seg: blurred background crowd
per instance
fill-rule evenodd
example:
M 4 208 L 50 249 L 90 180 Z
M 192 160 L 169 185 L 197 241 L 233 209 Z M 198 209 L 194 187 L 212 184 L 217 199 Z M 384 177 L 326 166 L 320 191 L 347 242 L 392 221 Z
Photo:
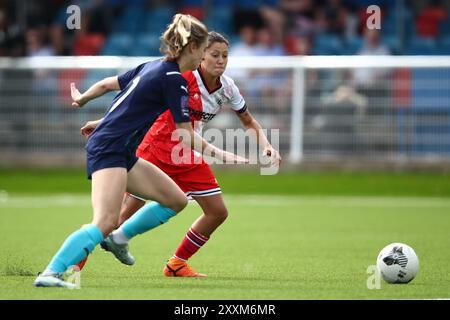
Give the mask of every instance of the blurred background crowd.
M 226 33 L 232 44 L 231 55 L 329 55 L 362 54 L 450 54 L 450 0 L 423 0 L 419 1 L 397 0 L 208 0 L 77 0 L 70 1 L 59 0 L 0 0 L 0 56 L 98 55 L 159 56 L 159 36 L 175 12 L 188 13 L 204 21 L 210 29 Z M 369 32 L 365 25 L 368 16 L 367 7 L 375 4 L 381 8 L 381 30 Z M 81 29 L 69 30 L 65 24 L 70 15 L 66 10 L 73 3 L 81 8 Z
M 224 33 L 230 39 L 230 56 L 348 55 L 450 55 L 450 0 L 168 0 L 0 0 L 0 57 L 85 56 L 160 56 L 160 36 L 175 13 L 191 14 L 206 23 L 209 29 Z M 372 157 L 403 159 L 404 155 L 429 155 L 449 158 L 450 149 L 450 68 L 423 68 L 386 68 L 381 65 L 375 68 L 318 69 L 311 68 L 304 71 L 304 87 L 301 97 L 303 104 L 303 120 L 293 121 L 295 84 L 292 69 L 276 69 L 267 64 L 263 69 L 229 68 L 226 73 L 234 79 L 249 105 L 265 128 L 280 129 L 280 150 L 287 153 L 294 143 L 291 126 L 298 122 L 303 124 L 303 149 L 305 156 L 362 155 Z M 112 68 L 62 69 L 17 68 L 16 60 L 3 60 L 4 65 L 0 74 L 0 150 L 51 150 L 55 151 L 68 150 L 70 155 L 83 143 L 81 137 L 74 138 L 67 127 L 77 131 L 80 124 L 100 116 L 113 97 L 107 96 L 92 101 L 90 108 L 75 112 L 70 107 L 69 82 L 75 82 L 83 92 L 99 79 L 124 71 Z M 381 30 L 369 30 L 366 23 L 373 13 L 366 10 L 370 5 L 377 5 L 381 11 Z M 217 129 L 239 126 L 233 114 L 225 112 L 214 119 Z M 80 8 L 80 28 L 72 30 L 66 25 L 73 12 L 66 10 L 73 4 Z

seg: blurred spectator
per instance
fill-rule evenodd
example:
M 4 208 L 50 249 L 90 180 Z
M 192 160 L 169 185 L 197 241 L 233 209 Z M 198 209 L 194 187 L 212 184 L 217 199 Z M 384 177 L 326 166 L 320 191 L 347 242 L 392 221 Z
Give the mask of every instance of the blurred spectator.
M 36 99 L 33 104 L 33 107 L 39 109 L 49 109 L 48 115 L 50 120 L 55 121 L 59 121 L 61 116 L 61 111 L 56 103 L 56 99 L 53 93 L 57 85 L 57 71 L 45 69 L 37 69 L 33 71 L 31 87 L 33 97 L 45 97 L 45 99 Z M 28 57 L 37 59 L 41 57 L 50 56 L 54 56 L 54 51 L 48 40 L 48 27 L 41 25 L 33 27 L 27 30 L 25 35 L 26 43 L 26 54 Z
M 74 0 L 69 4 L 79 6 L 81 10 L 81 29 L 69 30 L 66 25 L 67 20 L 69 16 L 67 13 L 67 8 L 68 4 L 61 6 L 51 24 L 50 35 L 55 52 L 58 55 L 95 55 L 99 54 L 105 40 L 106 35 L 109 34 L 114 26 L 114 22 L 117 15 L 125 4 L 116 0 L 97 0 L 93 1 L 81 0 Z
M 295 43 L 298 39 L 290 39 L 293 33 L 300 34 L 321 46 L 322 41 L 314 41 L 317 36 L 325 35 L 357 44 L 359 40 L 353 42 L 357 32 L 364 33 L 366 19 L 371 15 L 366 9 L 369 4 L 378 4 L 381 9 L 384 30 L 390 34 L 389 43 L 395 43 L 398 53 L 404 52 L 412 27 L 416 26 L 416 32 L 418 36 L 436 38 L 439 34 L 439 24 L 448 17 L 449 0 L 429 0 L 419 1 L 405 0 L 400 3 L 387 0 L 310 0 L 259 1 L 270 5 L 246 5 L 233 1 L 219 1 L 222 9 L 210 7 L 210 1 L 128 0 L 51 0 L 29 1 L 0 0 L 0 56 L 22 56 L 28 54 L 25 50 L 25 31 L 36 25 L 44 25 L 49 27 L 49 39 L 55 55 L 91 55 L 100 54 L 104 41 L 112 32 L 137 36 L 138 32 L 143 34 L 149 31 L 143 22 L 149 10 L 160 7 L 173 9 L 177 12 L 184 11 L 206 19 L 211 18 L 209 10 L 223 10 L 231 15 L 234 26 L 235 34 L 229 34 L 232 40 L 239 38 L 239 42 L 233 44 L 230 55 L 283 55 L 280 43 Z M 69 15 L 66 11 L 69 5 L 78 5 L 81 9 L 81 30 L 70 30 L 65 26 Z M 343 54 L 355 51 L 340 45 L 332 50 L 313 50 L 325 54 Z M 414 23 L 408 23 L 411 14 L 415 17 Z M 216 21 L 215 28 L 220 29 L 222 22 Z M 300 38 L 297 44 L 307 43 Z M 230 30 L 228 24 L 225 29 Z
M 336 90 L 326 99 L 325 104 L 333 106 L 339 105 L 349 106 L 353 106 L 356 114 L 361 120 L 366 113 L 369 106 L 372 108 L 378 108 L 390 105 L 389 101 L 390 97 L 390 84 L 388 75 L 389 71 L 382 68 L 357 68 L 350 73 L 346 84 L 338 86 Z M 379 30 L 375 30 L 365 29 L 364 35 L 365 42 L 362 48 L 358 51 L 357 55 L 390 55 L 389 49 L 381 42 Z M 344 78 L 347 76 L 344 74 Z
M 436 38 L 438 35 L 440 22 L 446 19 L 447 15 L 447 11 L 443 4 L 441 0 L 433 0 L 420 11 L 417 16 L 415 21 L 417 34 L 422 37 L 429 37 Z
M 9 12 L 7 7 L 0 7 L 0 56 L 10 56 L 14 57 L 23 55 L 25 50 L 24 51 L 23 36 L 23 31 L 19 25 L 12 20 L 12 16 L 11 12 Z
M 271 69 L 269 64 L 267 69 L 260 69 L 252 71 L 249 78 L 246 82 L 246 91 L 248 96 L 261 99 L 258 105 L 266 110 L 271 114 L 285 112 L 281 110 L 288 107 L 289 102 L 287 98 L 289 95 L 286 91 L 288 82 L 290 78 L 290 74 L 285 70 Z M 260 56 L 282 56 L 287 54 L 282 44 L 277 42 L 274 35 L 268 26 L 262 26 L 257 32 L 257 45 L 255 51 L 255 55 Z M 278 128 L 283 124 L 277 123 Z
M 256 28 L 250 24 L 242 25 L 239 31 L 239 41 L 232 45 L 230 49 L 230 57 L 252 56 L 256 54 L 257 46 Z M 239 69 L 228 68 L 227 74 L 234 78 L 238 82 L 242 81 L 241 86 L 244 86 L 244 83 L 249 76 L 249 71 L 241 68 Z
M 286 33 L 296 32 L 300 31 L 304 34 L 308 36 L 313 36 L 316 32 L 316 28 L 314 18 L 314 5 L 312 0 L 280 0 L 280 7 L 286 18 Z
M 44 56 L 50 56 L 54 55 L 54 51 L 52 47 L 48 42 L 48 29 L 45 25 L 41 25 L 36 27 L 28 29 L 26 32 L 26 52 L 27 56 L 31 57 Z
M 284 39 L 286 22 L 287 20 L 284 14 L 278 7 L 262 6 L 259 10 L 260 15 L 263 19 L 266 26 L 270 31 L 273 37 L 275 42 L 282 43 Z
M 239 30 L 239 41 L 233 45 L 230 51 L 230 56 L 250 56 L 255 55 L 257 42 L 257 33 L 256 29 L 253 25 L 249 24 L 247 25 L 243 25 Z
M 273 34 L 270 29 L 266 25 L 257 31 L 257 45 L 255 49 L 255 55 L 266 56 L 278 56 L 285 55 L 285 51 L 281 43 L 277 43 L 275 38 Z
M 308 55 L 310 54 L 312 49 L 313 43 L 312 37 L 305 35 L 301 33 L 292 33 L 286 37 L 285 43 L 286 53 L 289 55 L 298 55 L 303 56 Z
M 362 48 L 358 51 L 357 55 L 390 55 L 391 53 L 388 47 L 381 42 L 381 35 L 379 30 L 375 29 L 371 30 L 366 28 L 364 34 L 365 42 Z M 355 86 L 360 88 L 376 86 L 381 83 L 384 83 L 384 79 L 386 75 L 386 70 L 379 68 L 374 69 L 372 68 L 358 68 L 353 74 Z
M 350 38 L 356 35 L 358 27 L 358 18 L 346 4 L 341 0 L 326 0 L 325 4 L 316 8 L 315 13 L 316 32 L 322 32 L 339 35 L 338 36 Z
M 324 14 L 326 22 L 326 32 L 333 33 L 340 35 L 342 35 L 345 33 L 346 27 L 347 10 L 342 4 L 342 0 L 327 0 L 325 5 L 320 9 Z

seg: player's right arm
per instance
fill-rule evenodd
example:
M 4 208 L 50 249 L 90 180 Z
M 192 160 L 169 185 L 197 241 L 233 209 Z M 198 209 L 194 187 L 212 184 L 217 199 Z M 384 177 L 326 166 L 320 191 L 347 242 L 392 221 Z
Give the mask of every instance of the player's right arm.
M 72 106 L 77 107 L 81 107 L 88 102 L 111 91 L 119 90 L 121 89 L 119 83 L 118 76 L 114 76 L 112 77 L 104 78 L 103 80 L 99 81 L 90 87 L 87 91 L 82 94 L 79 91 L 76 87 L 74 83 L 71 83 L 71 94 L 73 102 L 72 101 Z
M 248 160 L 232 153 L 220 149 L 209 143 L 193 130 L 189 113 L 189 108 L 188 85 L 185 79 L 178 73 L 170 73 L 164 80 L 164 93 L 166 105 L 168 105 L 177 128 L 174 132 L 178 137 L 182 143 L 191 149 L 196 151 L 203 155 L 210 156 L 225 162 L 240 163 L 248 163 Z
M 222 161 L 225 163 L 249 163 L 249 160 L 232 153 L 225 151 L 209 143 L 193 130 L 191 122 L 179 122 L 181 123 L 176 123 L 177 133 L 180 138 L 181 142 L 190 148 L 200 153 L 205 156 L 213 157 Z
M 107 77 L 91 86 L 85 93 L 81 94 L 77 88 L 76 88 L 74 83 L 71 83 L 72 106 L 77 107 L 81 107 L 85 104 L 91 100 L 103 95 L 111 91 L 123 90 L 136 76 L 142 69 L 146 64 L 145 62 L 137 67 L 117 76 Z

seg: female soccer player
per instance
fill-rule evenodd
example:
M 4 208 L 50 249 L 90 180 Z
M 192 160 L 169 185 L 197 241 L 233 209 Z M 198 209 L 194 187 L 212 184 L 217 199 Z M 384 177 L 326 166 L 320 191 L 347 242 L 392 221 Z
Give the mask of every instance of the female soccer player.
M 227 218 L 228 212 L 221 194 L 221 190 L 208 164 L 191 151 L 187 163 L 175 163 L 172 157 L 172 152 L 179 142 L 171 139 L 172 134 L 176 127 L 173 116 L 169 112 L 165 112 L 155 122 L 138 148 L 137 155 L 141 158 L 149 161 L 169 175 L 186 194 L 196 200 L 203 210 L 202 214 L 191 226 L 172 258 L 170 258 L 163 271 L 166 276 L 197 277 L 207 276 L 192 270 L 187 264 L 187 260 L 205 244 L 216 229 Z M 210 31 L 204 57 L 198 69 L 194 71 L 188 71 L 183 74 L 188 83 L 189 95 L 189 110 L 192 126 L 200 134 L 204 124 L 210 120 L 222 109 L 222 104 L 229 103 L 245 128 L 255 130 L 259 143 L 264 149 L 264 153 L 271 156 L 274 164 L 278 165 L 281 160 L 279 153 L 271 146 L 263 132 L 261 126 L 250 113 L 242 96 L 232 79 L 223 74 L 226 68 L 228 59 L 229 43 L 223 35 Z M 151 209 L 151 204 L 144 206 L 145 200 L 128 194 L 124 199 L 119 223 L 121 227 L 106 238 L 101 244 L 104 249 L 113 253 L 122 263 L 130 265 L 135 261 L 128 251 L 128 241 L 135 236 L 153 228 L 154 224 Z M 81 129 L 83 134 L 88 135 L 98 122 L 89 122 Z
M 87 173 L 92 182 L 93 221 L 70 235 L 63 244 L 43 273 L 35 280 L 34 285 L 44 287 L 74 287 L 75 285 L 63 280 L 63 274 L 67 269 L 87 256 L 116 226 L 119 217 L 123 195 L 126 191 L 155 201 L 147 208 L 151 214 L 159 220 L 166 221 L 184 208 L 187 203 L 186 196 L 170 178 L 154 165 L 136 157 L 136 149 L 145 134 L 160 114 L 169 109 L 178 127 L 188 131 L 191 139 L 184 142 L 206 154 L 213 154 L 222 159 L 239 161 L 244 159 L 210 145 L 192 130 L 189 116 L 187 82 L 180 74 L 197 67 L 201 60 L 205 49 L 208 32 L 206 26 L 196 19 L 188 15 L 177 14 L 162 36 L 164 59 L 145 63 L 130 71 L 118 76 L 105 79 L 95 84 L 81 95 L 72 83 L 73 106 L 80 107 L 92 99 L 112 90 L 120 90 L 100 124 L 92 134 L 87 142 Z

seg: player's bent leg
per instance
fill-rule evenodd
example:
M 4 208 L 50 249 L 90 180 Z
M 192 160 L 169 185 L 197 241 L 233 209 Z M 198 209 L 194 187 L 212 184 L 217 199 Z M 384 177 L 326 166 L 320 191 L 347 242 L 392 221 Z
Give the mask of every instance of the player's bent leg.
M 148 231 L 165 223 L 187 205 L 187 199 L 185 195 L 177 185 L 163 172 L 155 166 L 144 160 L 139 159 L 134 166 L 128 173 L 128 192 L 143 198 L 155 200 L 141 208 L 117 230 L 107 237 L 101 244 L 102 248 L 114 254 L 117 259 L 121 262 L 128 265 L 134 264 L 135 260 L 128 250 L 128 241 L 138 235 Z M 154 183 L 150 184 L 146 181 L 151 181 Z
M 193 223 L 192 228 L 205 237 L 209 237 L 228 217 L 228 211 L 224 202 L 222 194 L 218 194 L 210 196 L 192 196 L 197 202 L 203 210 L 203 214 Z
M 209 239 L 209 237 L 214 231 L 227 218 L 228 213 L 221 194 L 216 194 L 216 195 L 200 197 L 193 197 L 199 204 L 204 212 L 194 223 L 188 231 L 176 251 L 173 257 L 169 259 L 163 271 L 164 275 L 170 277 L 206 277 L 206 275 L 197 272 L 191 269 L 187 264 L 187 260 L 199 250 Z
M 121 202 L 126 184 L 126 169 L 122 168 L 109 168 L 97 171 L 92 176 L 92 201 L 94 212 L 94 219 L 93 224 L 98 226 L 103 234 L 109 234 L 116 227 L 121 206 Z M 76 264 L 79 270 L 82 270 L 87 260 L 87 256 Z M 104 240 L 100 243 L 102 244 Z
M 97 171 L 92 175 L 92 199 L 94 214 L 93 223 L 85 226 L 70 235 L 63 244 L 46 269 L 36 280 L 33 285 L 47 287 L 64 286 L 71 287 L 62 282 L 62 275 L 68 268 L 84 259 L 102 240 L 105 234 L 109 234 L 112 230 L 113 226 L 117 220 L 120 208 L 120 202 L 114 201 L 114 197 L 123 194 L 126 184 L 126 170 L 122 168 L 110 168 Z
M 58 287 L 75 288 L 75 285 L 68 282 L 64 281 L 64 274 L 68 269 L 91 253 L 94 249 L 103 239 L 103 235 L 97 226 L 91 224 L 84 226 L 70 235 L 64 242 L 45 270 L 34 280 L 34 286 L 39 287 Z
M 128 243 L 129 239 L 120 230 L 115 233 L 116 238 L 113 233 L 106 237 L 101 243 L 101 247 L 106 251 L 112 252 L 119 261 L 127 265 L 132 265 L 135 263 L 135 259 L 129 252 Z M 133 196 L 126 192 L 123 199 L 121 211 L 118 223 L 119 227 L 143 206 L 145 205 L 145 201 L 137 198 Z M 84 265 L 83 261 L 78 266 L 80 271 Z M 123 240 L 120 242 L 120 236 L 122 235 Z
M 143 233 L 165 223 L 174 216 L 187 205 L 187 200 L 186 196 L 183 192 L 168 175 L 152 164 L 144 160 L 140 159 L 130 172 L 130 178 L 129 185 L 133 195 L 141 196 L 147 199 L 151 199 L 155 201 L 148 204 L 140 209 L 118 229 L 123 232 L 124 238 L 130 239 L 135 236 Z M 152 186 L 142 185 L 140 180 L 144 177 L 146 177 L 154 182 Z M 144 187 L 149 190 L 143 190 Z
M 71 234 L 65 241 L 43 273 L 38 276 L 33 285 L 39 287 L 71 287 L 70 284 L 65 282 L 62 278 L 65 271 L 70 267 L 78 263 L 93 251 L 96 246 L 103 240 L 104 235 L 109 234 L 117 221 L 120 209 L 122 196 L 125 191 L 126 181 L 126 169 L 122 168 L 109 168 L 96 171 L 92 175 L 92 200 L 94 215 L 93 224 L 85 225 L 80 229 Z
M 145 201 L 137 198 L 135 196 L 131 195 L 128 193 L 126 193 L 123 199 L 121 211 L 118 223 L 118 227 L 120 226 L 127 220 L 142 207 L 145 205 Z
M 172 179 L 159 168 L 145 160 L 139 158 L 137 162 L 129 172 L 128 177 L 127 191 L 132 194 L 142 198 L 152 200 L 157 202 L 164 206 L 169 208 L 176 212 L 179 212 L 185 208 L 188 202 L 185 194 Z M 147 183 L 152 180 L 151 184 Z
M 121 230 L 117 230 L 104 239 L 100 244 L 102 248 L 106 251 L 113 253 L 118 260 L 124 264 L 129 265 L 133 265 L 135 262 L 135 258 L 130 254 L 128 244 L 129 238 L 125 236 Z M 145 200 L 138 199 L 126 192 L 123 199 L 121 211 L 118 223 L 119 227 L 127 220 L 145 204 Z
M 119 220 L 117 224 L 116 228 L 123 224 L 127 220 L 138 210 L 145 205 L 145 201 L 137 198 L 127 193 L 125 193 L 122 204 Z M 122 251 L 125 258 L 121 258 L 125 264 L 130 265 L 134 264 L 135 259 L 128 252 L 128 246 L 119 246 L 118 251 Z M 111 246 L 116 244 L 110 242 L 109 236 L 100 243 L 102 248 L 107 251 L 111 251 Z M 83 260 L 76 264 L 76 268 L 80 271 L 84 268 L 88 258 L 88 255 Z
M 104 236 L 109 235 L 116 227 L 120 212 L 122 203 L 123 195 L 125 191 L 127 183 L 127 172 L 125 168 L 109 168 L 105 169 L 99 170 L 92 174 L 92 203 L 94 214 L 93 224 L 97 226 L 102 232 Z

